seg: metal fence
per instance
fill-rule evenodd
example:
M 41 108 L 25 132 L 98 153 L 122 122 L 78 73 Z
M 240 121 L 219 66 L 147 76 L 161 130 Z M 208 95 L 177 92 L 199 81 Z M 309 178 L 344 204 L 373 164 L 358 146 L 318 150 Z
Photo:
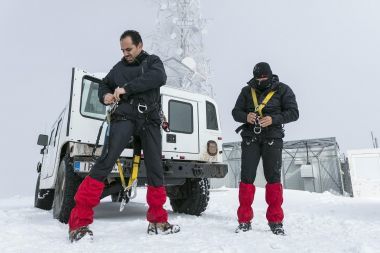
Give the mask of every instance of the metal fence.
M 224 143 L 223 146 L 223 161 L 228 164 L 228 171 L 227 175 L 223 178 L 219 179 L 211 179 L 210 186 L 211 184 L 211 188 L 218 188 L 224 186 L 233 188 L 237 188 L 240 180 L 241 153 L 241 151 L 240 142 L 232 142 L 230 143 Z
M 321 192 L 328 191 L 343 195 L 348 195 L 352 196 L 352 190 L 349 169 L 345 160 L 341 160 L 339 152 L 339 148 L 335 138 L 331 138 L 309 139 L 284 142 L 282 166 L 282 181 L 284 188 L 288 189 L 303 190 L 314 192 Z M 222 186 L 231 187 L 237 187 L 240 180 L 241 152 L 240 142 L 232 142 L 223 144 L 224 162 L 228 163 L 229 169 L 227 176 L 223 179 L 212 179 L 211 182 L 212 187 L 218 187 Z M 266 182 L 263 173 L 262 164 L 260 160 L 255 181 L 256 186 L 261 187 L 265 186 Z

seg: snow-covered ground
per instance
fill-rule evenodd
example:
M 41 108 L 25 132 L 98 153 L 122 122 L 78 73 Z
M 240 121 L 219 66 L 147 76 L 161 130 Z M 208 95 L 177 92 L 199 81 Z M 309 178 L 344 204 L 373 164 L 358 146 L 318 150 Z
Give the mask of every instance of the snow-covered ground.
M 255 211 L 253 230 L 245 233 L 235 234 L 234 230 L 237 224 L 236 218 L 237 198 L 237 189 L 220 188 L 212 190 L 208 209 L 201 217 L 197 217 L 169 212 L 171 222 L 181 225 L 181 232 L 173 235 L 159 236 L 150 236 L 146 234 L 147 223 L 145 217 L 147 207 L 145 203 L 145 188 L 140 188 L 138 197 L 133 202 L 128 204 L 123 213 L 119 213 L 119 204 L 110 202 L 109 198 L 104 199 L 95 211 L 95 221 L 92 227 L 95 237 L 93 242 L 80 242 L 72 245 L 67 238 L 67 226 L 53 219 L 51 212 L 40 210 L 33 207 L 33 197 L 14 197 L 0 200 L 0 252 L 20 252 L 24 253 L 41 252 L 84 252 L 88 253 L 107 252 L 198 252 L 292 252 L 380 252 L 380 198 L 351 198 L 336 196 L 329 193 L 321 194 L 290 190 L 285 190 L 285 204 L 284 202 L 286 236 L 276 236 L 271 233 L 266 223 L 265 216 L 266 205 L 264 199 L 264 190 L 258 187 L 253 207 Z M 170 205 L 167 200 L 166 207 L 171 210 Z

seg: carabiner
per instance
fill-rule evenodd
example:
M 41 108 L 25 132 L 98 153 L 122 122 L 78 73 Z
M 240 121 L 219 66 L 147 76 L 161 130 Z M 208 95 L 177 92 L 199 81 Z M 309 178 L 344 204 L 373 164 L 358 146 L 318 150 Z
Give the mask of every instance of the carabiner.
M 260 134 L 262 130 L 261 126 L 256 126 L 255 124 L 254 129 L 254 133 L 256 134 Z
M 138 179 L 134 180 L 134 181 L 130 187 L 126 187 L 123 192 L 122 195 L 122 200 L 121 202 L 119 211 L 121 212 L 123 211 L 125 206 L 127 202 L 127 197 L 129 200 L 135 198 L 137 195 L 137 180 Z
M 259 122 L 259 118 L 257 117 L 256 116 L 254 127 L 254 133 L 256 134 L 260 134 L 262 130 L 262 128 Z
M 136 197 L 137 195 L 137 179 L 135 179 L 130 187 L 128 187 L 125 189 L 126 193 L 126 196 L 130 199 L 132 199 Z
M 114 113 L 118 106 L 118 102 L 116 102 L 112 103 L 109 107 L 108 112 L 109 115 L 110 113 L 110 115 Z
M 148 106 L 145 104 L 141 104 L 139 103 L 137 107 L 139 113 L 143 114 L 146 110 L 147 112 Z M 140 109 L 142 108 L 145 110 Z

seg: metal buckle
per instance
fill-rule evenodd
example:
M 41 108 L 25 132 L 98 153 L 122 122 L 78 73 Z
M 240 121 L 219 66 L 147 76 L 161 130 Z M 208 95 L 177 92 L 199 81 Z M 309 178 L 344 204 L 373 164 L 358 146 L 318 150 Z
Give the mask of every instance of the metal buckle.
M 255 122 L 254 129 L 253 129 L 255 134 L 260 134 L 262 130 L 262 127 L 260 126 L 259 119 L 260 118 L 256 117 Z
M 145 113 L 143 112 L 147 111 L 148 107 L 146 104 L 141 104 L 139 103 L 137 107 L 139 113 Z M 142 107 L 144 110 L 141 110 Z

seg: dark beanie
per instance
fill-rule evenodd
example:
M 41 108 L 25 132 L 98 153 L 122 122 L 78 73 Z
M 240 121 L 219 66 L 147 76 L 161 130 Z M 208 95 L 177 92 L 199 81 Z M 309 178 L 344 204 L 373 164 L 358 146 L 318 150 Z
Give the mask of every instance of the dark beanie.
M 253 74 L 254 78 L 264 78 L 266 77 L 271 78 L 272 76 L 272 72 L 269 64 L 265 62 L 261 62 L 256 64 L 253 70 Z

